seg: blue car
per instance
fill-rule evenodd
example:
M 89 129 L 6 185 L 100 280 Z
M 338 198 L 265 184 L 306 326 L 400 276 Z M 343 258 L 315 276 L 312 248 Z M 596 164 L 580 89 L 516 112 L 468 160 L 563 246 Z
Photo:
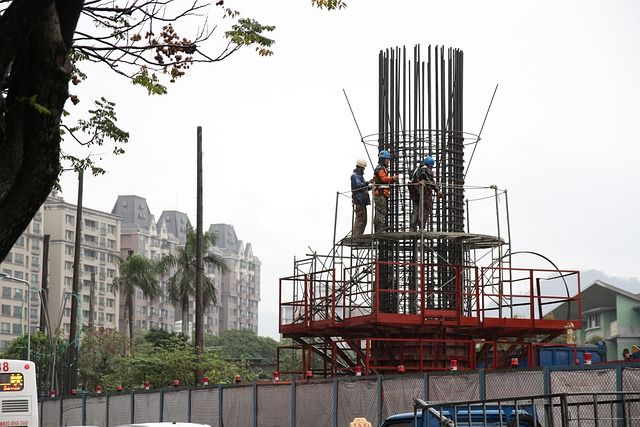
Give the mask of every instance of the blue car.
M 539 427 L 540 423 L 538 422 L 532 405 L 519 406 L 516 412 L 515 405 L 477 405 L 451 406 L 443 405 L 430 406 L 416 412 L 417 424 L 414 424 L 414 412 L 409 412 L 390 416 L 382 423 L 381 427 L 497 427 Z

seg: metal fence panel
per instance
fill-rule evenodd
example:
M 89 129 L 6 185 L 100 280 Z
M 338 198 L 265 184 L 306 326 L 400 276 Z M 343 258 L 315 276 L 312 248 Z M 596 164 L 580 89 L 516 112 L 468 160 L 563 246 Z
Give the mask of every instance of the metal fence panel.
M 107 398 L 103 396 L 99 397 L 88 397 L 86 400 L 86 421 L 87 425 L 102 426 L 106 426 L 107 420 L 107 406 L 106 404 Z
M 591 369 L 587 370 L 581 369 L 562 370 L 550 372 L 551 393 L 593 393 L 616 392 L 616 370 L 615 369 Z M 593 426 L 593 420 L 595 416 L 596 409 L 599 414 L 605 414 L 612 411 L 612 404 L 601 403 L 597 405 L 591 405 L 585 404 L 593 401 L 593 396 L 571 396 L 567 398 L 568 408 L 568 415 L 571 420 L 575 420 L 580 426 L 584 427 Z M 558 409 L 554 409 L 554 415 L 558 413 Z
M 324 427 L 333 425 L 333 384 L 329 382 L 309 384 L 300 384 L 296 386 L 296 427 Z
M 134 394 L 134 422 L 138 423 L 147 422 L 160 422 L 160 392 L 149 392 L 147 393 L 138 393 Z
M 624 368 L 622 372 L 622 387 L 624 392 L 636 392 L 640 391 L 640 368 Z M 640 419 L 640 402 L 635 401 L 627 404 L 627 416 L 631 419 Z M 637 400 L 639 396 L 635 395 L 633 400 Z
M 396 378 L 382 379 L 382 418 L 385 419 L 390 415 L 398 413 L 413 411 L 413 398 L 424 398 L 424 376 L 406 376 Z
M 108 397 L 109 403 L 108 402 L 109 410 L 108 408 L 109 416 L 109 425 L 104 427 L 116 426 L 123 424 L 127 424 L 131 423 L 131 405 L 132 399 L 130 393 L 125 395 L 111 395 Z
M 286 384 L 280 385 L 264 385 L 258 386 L 258 427 L 263 427 L 280 426 L 287 427 L 291 425 L 291 385 Z
M 285 384 L 280 385 L 259 385 L 257 391 L 257 411 L 258 415 L 256 424 L 260 427 L 280 426 L 287 427 L 291 425 L 291 385 Z
M 362 417 L 366 418 L 374 425 L 378 425 L 380 420 L 377 420 L 377 382 L 369 380 L 343 380 L 338 382 L 338 405 L 337 412 L 338 426 L 348 426 L 351 421 L 357 417 Z
M 161 421 L 168 422 L 188 422 L 189 406 L 189 390 L 181 390 L 177 391 L 165 392 L 163 398 L 163 416 Z
M 60 421 L 60 400 L 47 400 L 43 402 L 42 408 L 41 423 L 41 427 L 59 427 Z
M 616 374 L 615 369 L 591 369 L 587 370 L 577 369 L 552 371 L 550 373 L 551 393 L 569 393 L 592 392 L 612 392 L 616 391 Z
M 448 401 L 475 400 L 479 399 L 479 375 L 476 373 L 470 374 L 429 375 L 429 401 Z
M 538 395 L 544 394 L 544 375 L 543 371 L 512 370 L 510 371 L 485 372 L 485 399 L 492 399 Z
M 223 425 L 226 427 L 247 427 L 252 425 L 253 419 L 253 386 L 235 386 L 233 387 L 226 387 L 222 389 L 223 393 Z
M 217 427 L 219 416 L 219 389 L 217 388 L 212 388 L 196 389 L 192 390 L 191 417 L 191 422 L 196 423 L 208 424 L 213 427 Z
M 80 396 L 76 398 L 67 398 L 63 399 L 62 416 L 62 426 L 73 425 L 82 425 L 82 412 L 83 400 Z

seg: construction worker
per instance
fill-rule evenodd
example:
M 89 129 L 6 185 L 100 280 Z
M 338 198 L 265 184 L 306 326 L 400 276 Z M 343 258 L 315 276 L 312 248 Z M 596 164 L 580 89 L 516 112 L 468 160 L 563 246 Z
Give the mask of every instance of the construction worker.
M 431 216 L 433 199 L 432 198 L 432 192 L 437 192 L 438 197 L 442 197 L 442 192 L 438 183 L 436 182 L 433 169 L 436 161 L 430 156 L 426 156 L 413 173 L 411 179 L 411 183 L 409 186 L 409 192 L 413 207 L 410 220 L 410 227 L 411 231 L 416 231 L 419 226 L 424 229 L 427 222 Z
M 379 162 L 374 171 L 374 199 L 375 205 L 374 228 L 376 233 L 386 231 L 387 228 L 386 221 L 388 206 L 388 199 L 390 195 L 390 184 L 397 182 L 399 180 L 398 176 L 390 176 L 388 169 L 391 157 L 390 151 L 382 150 L 379 154 Z
M 351 184 L 353 207 L 355 216 L 352 228 L 352 237 L 361 236 L 364 232 L 367 222 L 367 210 L 366 206 L 370 204 L 370 198 L 368 193 L 369 187 L 369 183 L 364 180 L 364 170 L 367 165 L 366 159 L 358 159 L 356 162 L 356 166 L 351 177 Z

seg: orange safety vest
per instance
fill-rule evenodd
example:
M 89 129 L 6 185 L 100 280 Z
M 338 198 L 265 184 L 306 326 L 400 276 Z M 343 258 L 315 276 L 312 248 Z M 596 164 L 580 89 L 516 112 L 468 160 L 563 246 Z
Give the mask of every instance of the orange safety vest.
M 382 164 L 378 164 L 374 172 L 374 182 L 375 186 L 374 195 L 382 195 L 386 198 L 388 198 L 390 194 L 390 187 L 388 184 L 394 183 L 394 178 L 388 174 L 388 168 Z

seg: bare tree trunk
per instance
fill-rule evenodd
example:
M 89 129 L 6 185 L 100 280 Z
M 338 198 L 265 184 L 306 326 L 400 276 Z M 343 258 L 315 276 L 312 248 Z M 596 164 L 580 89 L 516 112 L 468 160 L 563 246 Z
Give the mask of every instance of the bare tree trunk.
M 134 318 L 133 313 L 134 307 L 135 285 L 132 290 L 128 293 L 127 298 L 127 308 L 129 336 L 128 349 L 128 354 L 132 353 L 133 346 L 134 332 Z
M 182 325 L 182 333 L 185 337 L 189 337 L 189 299 L 187 294 L 182 296 L 181 308 L 182 314 L 181 313 Z

